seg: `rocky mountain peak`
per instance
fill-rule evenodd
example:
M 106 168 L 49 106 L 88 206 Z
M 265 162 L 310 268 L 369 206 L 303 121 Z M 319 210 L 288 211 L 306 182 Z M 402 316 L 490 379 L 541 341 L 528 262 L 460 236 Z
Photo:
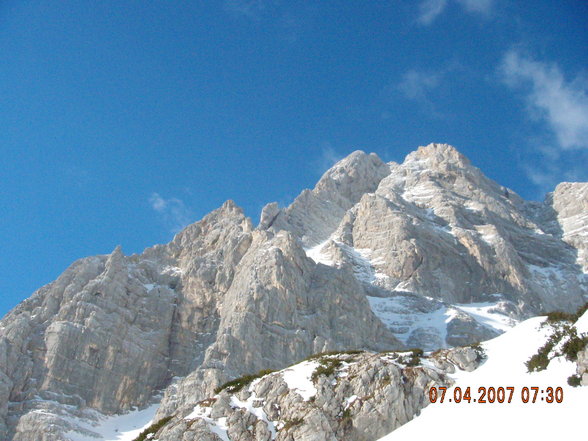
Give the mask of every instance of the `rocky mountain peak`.
M 382 180 L 390 174 L 390 167 L 375 154 L 367 154 L 359 149 L 338 162 L 323 175 L 313 190 L 304 190 L 294 201 L 290 206 L 276 214 L 276 205 L 267 206 L 264 210 L 262 225 L 270 225 L 275 230 L 287 230 L 299 237 L 305 246 L 315 245 L 325 240 L 334 232 L 345 212 L 358 202 L 364 194 L 374 192 Z M 273 217 L 273 221 L 267 220 Z
M 461 153 L 454 147 L 448 144 L 440 143 L 432 143 L 426 146 L 421 146 L 414 152 L 407 155 L 405 162 L 416 161 L 428 161 L 429 165 L 433 165 L 448 163 L 462 167 L 466 167 L 472 165 L 468 158 Z
M 121 245 L 117 245 L 113 251 L 108 257 L 106 262 L 105 267 L 109 273 L 113 273 L 117 271 L 122 267 L 123 263 L 124 256 Z
M 243 210 L 232 200 L 227 200 L 223 205 L 211 212 L 199 221 L 189 225 L 176 235 L 173 242 L 177 244 L 181 244 L 191 241 L 200 236 L 205 235 L 210 231 L 215 230 L 220 230 L 231 225 L 242 231 L 251 231 L 253 227 L 249 218 L 245 216 Z
M 346 192 L 348 196 L 354 199 L 357 198 L 353 194 L 359 192 L 364 193 L 366 186 L 371 187 L 376 183 L 389 174 L 389 167 L 374 153 L 367 154 L 361 150 L 357 150 L 352 153 L 338 162 L 325 172 L 315 187 L 315 193 L 326 193 L 336 191 L 342 191 Z

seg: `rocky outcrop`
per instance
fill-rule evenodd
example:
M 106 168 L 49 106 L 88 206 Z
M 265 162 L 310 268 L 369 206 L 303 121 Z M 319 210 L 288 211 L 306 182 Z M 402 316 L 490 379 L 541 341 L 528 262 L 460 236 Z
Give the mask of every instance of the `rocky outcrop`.
M 431 386 L 449 386 L 453 382 L 446 372 L 454 372 L 458 369 L 474 370 L 483 359 L 483 352 L 472 348 L 441 351 L 425 358 L 422 366 L 420 358 L 412 353 L 345 353 L 317 356 L 284 370 L 262 376 L 249 384 L 239 383 L 227 387 L 220 393 L 178 413 L 154 437 L 161 441 L 185 441 L 230 439 L 236 441 L 274 440 L 279 441 L 320 441 L 325 440 L 374 441 L 415 417 L 429 403 L 428 392 Z
M 239 265 L 233 282 L 219 310 L 220 320 L 216 341 L 207 349 L 202 365 L 167 393 L 162 403 L 160 415 L 170 414 L 180 403 L 197 401 L 206 397 L 221 383 L 244 373 L 256 372 L 262 369 L 279 369 L 313 353 L 351 348 L 380 350 L 403 346 L 374 315 L 364 294 L 351 272 L 339 270 L 314 263 L 291 234 L 283 231 L 275 235 L 264 231 L 256 231 L 249 249 Z
M 316 245 L 329 237 L 337 227 L 344 214 L 357 203 L 364 194 L 374 192 L 381 180 L 390 173 L 389 167 L 375 154 L 367 154 L 361 151 L 355 151 L 346 158 L 340 161 L 323 175 L 313 190 L 304 190 L 294 201 L 290 206 L 280 211 L 270 227 L 275 231 L 286 230 L 291 232 L 302 241 L 305 247 Z M 265 207 L 262 213 L 267 213 L 271 206 Z
M 580 379 L 582 386 L 588 386 L 588 347 L 578 353 L 577 357 L 577 371 L 576 373 Z

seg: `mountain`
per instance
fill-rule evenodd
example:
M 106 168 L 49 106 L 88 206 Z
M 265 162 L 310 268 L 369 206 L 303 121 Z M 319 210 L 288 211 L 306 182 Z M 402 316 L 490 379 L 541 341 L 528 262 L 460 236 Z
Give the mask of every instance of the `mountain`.
M 181 232 L 169 244 L 153 246 L 140 254 L 125 256 L 119 247 L 110 254 L 77 260 L 55 281 L 39 289 L 0 321 L 0 439 L 55 441 L 90 435 L 92 422 L 151 405 L 158 408 L 154 420 L 192 412 L 197 402 L 214 395 L 215 389 L 229 380 L 266 369 L 280 370 L 319 352 L 361 350 L 373 353 L 417 347 L 427 351 L 465 345 L 495 337 L 524 319 L 551 310 L 573 311 L 588 299 L 588 183 L 562 183 L 541 203 L 524 201 L 517 194 L 487 178 L 453 147 L 434 143 L 408 155 L 402 164 L 382 162 L 376 155 L 356 151 L 325 172 L 313 190 L 304 190 L 289 207 L 267 204 L 256 227 L 231 200 Z

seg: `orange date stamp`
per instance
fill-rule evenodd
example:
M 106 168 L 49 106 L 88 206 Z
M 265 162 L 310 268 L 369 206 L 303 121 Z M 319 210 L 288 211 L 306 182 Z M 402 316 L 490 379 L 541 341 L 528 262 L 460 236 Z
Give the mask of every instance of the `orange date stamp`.
M 523 403 L 536 403 L 540 402 L 551 403 L 562 403 L 564 398 L 562 387 L 548 387 L 544 388 L 536 387 L 523 387 L 518 390 L 514 387 L 478 387 L 477 392 L 472 392 L 472 388 L 468 386 L 462 389 L 461 387 L 454 387 L 452 391 L 446 387 L 431 387 L 428 391 L 428 396 L 430 403 L 478 403 L 482 404 L 489 403 L 504 403 L 508 404 L 519 399 Z M 447 394 L 448 389 L 451 391 Z

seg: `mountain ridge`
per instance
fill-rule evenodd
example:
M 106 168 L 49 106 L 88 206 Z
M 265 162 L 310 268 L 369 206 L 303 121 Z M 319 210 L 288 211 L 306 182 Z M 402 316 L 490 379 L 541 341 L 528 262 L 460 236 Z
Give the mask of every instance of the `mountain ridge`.
M 588 183 L 560 184 L 543 204 L 528 202 L 483 175 L 466 157 L 447 144 L 431 144 L 408 155 L 403 164 L 382 162 L 376 155 L 356 151 L 324 173 L 313 190 L 304 190 L 289 207 L 281 208 L 272 202 L 264 207 L 257 227 L 231 199 L 165 243 L 126 257 L 119 246 L 111 254 L 78 259 L 60 277 L 35 292 L 0 321 L 0 404 L 0 434 L 18 441 L 63 440 L 67 431 L 76 430 L 65 416 L 95 409 L 109 415 L 149 404 L 154 394 L 163 393 L 157 418 L 187 409 L 229 379 L 268 368 L 280 369 L 314 353 L 348 349 L 387 350 L 418 346 L 429 350 L 463 345 L 494 337 L 523 318 L 554 309 L 574 310 L 588 295 L 586 270 Z

